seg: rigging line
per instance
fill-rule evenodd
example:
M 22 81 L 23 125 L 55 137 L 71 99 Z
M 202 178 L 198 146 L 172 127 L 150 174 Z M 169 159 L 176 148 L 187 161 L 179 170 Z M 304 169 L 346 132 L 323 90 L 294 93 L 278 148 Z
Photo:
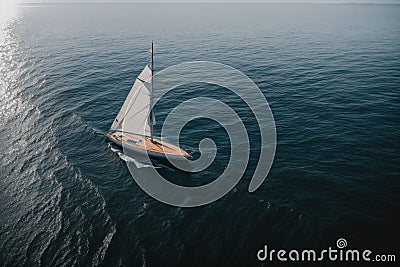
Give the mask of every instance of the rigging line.
M 148 104 L 145 106 L 137 112 L 128 118 L 131 119 L 132 118 L 144 110 L 150 105 Z
M 121 121 L 125 118 L 127 114 L 131 109 L 133 105 L 133 103 L 135 103 L 140 92 L 143 87 L 147 89 L 144 85 L 144 83 L 143 83 L 133 92 L 137 94 L 133 96 L 135 98 L 130 101 L 131 105 L 127 109 L 123 115 L 123 117 L 119 120 Z M 148 95 L 150 94 L 145 94 Z M 128 95 L 129 97 L 129 94 Z
M 154 115 L 153 101 L 154 91 L 154 55 L 154 51 L 153 42 L 152 40 L 151 47 L 151 78 L 152 76 L 151 83 L 151 98 L 150 96 L 151 103 L 150 101 L 151 105 L 151 141 L 153 141 Z

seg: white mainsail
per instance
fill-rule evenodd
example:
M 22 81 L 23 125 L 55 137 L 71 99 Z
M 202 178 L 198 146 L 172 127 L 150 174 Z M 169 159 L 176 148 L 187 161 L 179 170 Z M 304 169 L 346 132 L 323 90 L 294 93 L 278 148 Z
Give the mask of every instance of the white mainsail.
M 149 124 L 149 120 L 151 99 L 151 87 L 152 71 L 147 64 L 145 67 L 136 79 L 124 103 L 114 121 L 110 129 L 111 130 L 119 130 L 127 132 L 149 136 L 151 135 L 151 128 Z

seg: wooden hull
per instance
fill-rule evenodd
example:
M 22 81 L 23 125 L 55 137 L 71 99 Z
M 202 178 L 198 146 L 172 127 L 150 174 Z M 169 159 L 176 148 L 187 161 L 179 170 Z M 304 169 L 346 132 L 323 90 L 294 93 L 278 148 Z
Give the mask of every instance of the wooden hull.
M 141 155 L 147 155 L 151 158 L 166 159 L 166 153 L 171 158 L 176 160 L 180 160 L 188 158 L 192 158 L 190 154 L 184 150 L 176 146 L 160 140 L 154 139 L 152 142 L 150 137 L 140 135 L 131 133 L 124 133 L 121 131 L 114 131 L 112 132 L 106 133 L 106 137 L 112 142 L 117 145 L 134 153 Z

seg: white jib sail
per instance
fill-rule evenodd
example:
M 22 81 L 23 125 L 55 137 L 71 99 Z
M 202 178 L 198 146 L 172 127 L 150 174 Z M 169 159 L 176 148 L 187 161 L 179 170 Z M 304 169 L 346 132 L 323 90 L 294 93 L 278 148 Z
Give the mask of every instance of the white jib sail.
M 124 103 L 114 121 L 110 129 L 111 130 L 119 130 L 123 131 L 147 136 L 151 136 L 151 129 L 149 123 L 150 108 L 151 94 L 151 83 L 152 73 L 150 68 L 146 65 L 145 67 L 136 79 Z

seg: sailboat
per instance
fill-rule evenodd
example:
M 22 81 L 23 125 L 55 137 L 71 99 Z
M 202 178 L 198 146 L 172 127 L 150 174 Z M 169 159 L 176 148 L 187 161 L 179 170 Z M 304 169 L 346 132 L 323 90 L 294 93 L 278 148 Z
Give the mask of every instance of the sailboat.
M 151 158 L 165 159 L 168 153 L 168 158 L 177 160 L 192 157 L 189 153 L 179 147 L 156 138 L 154 134 L 155 115 L 153 106 L 154 96 L 154 86 L 153 82 L 154 66 L 154 51 L 152 42 L 150 53 L 151 53 L 151 65 L 147 64 L 135 80 L 133 85 L 124 103 L 106 135 L 109 140 L 118 146 L 137 154 L 142 155 L 146 154 Z

